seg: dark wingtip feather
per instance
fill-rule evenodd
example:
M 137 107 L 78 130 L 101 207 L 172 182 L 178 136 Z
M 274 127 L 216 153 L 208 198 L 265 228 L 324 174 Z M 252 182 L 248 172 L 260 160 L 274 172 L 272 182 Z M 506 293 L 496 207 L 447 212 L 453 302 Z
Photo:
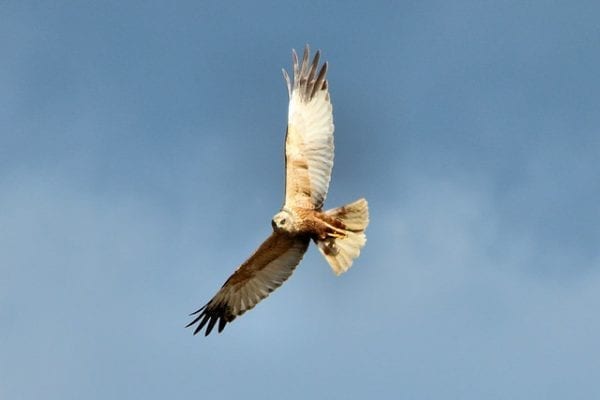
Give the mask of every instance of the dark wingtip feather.
M 328 67 L 328 63 L 326 61 L 322 66 L 318 74 L 312 89 L 311 95 L 310 93 L 311 98 L 315 95 L 318 90 L 322 90 L 326 88 L 326 75 Z
M 196 318 L 193 320 L 184 327 L 187 328 L 188 328 L 193 325 L 197 322 L 198 318 Z
M 236 317 L 231 315 L 230 311 L 226 305 L 220 304 L 214 305 L 209 302 L 208 304 L 191 314 L 192 315 L 200 314 L 195 317 L 190 323 L 186 325 L 186 328 L 190 327 L 198 323 L 193 332 L 194 336 L 195 335 L 202 331 L 206 326 L 205 336 L 208 336 L 218 322 L 218 333 L 222 332 L 227 323 L 232 321 Z
M 307 81 L 308 81 L 310 91 L 312 92 L 312 85 L 314 85 L 314 79 L 315 75 L 318 65 L 320 57 L 320 52 L 318 49 L 315 54 L 312 62 L 309 69 Z
M 201 331 L 208 321 L 211 318 L 209 314 L 204 313 L 197 319 L 200 319 L 200 317 L 204 317 L 203 318 L 195 329 L 193 334 L 195 335 L 199 332 Z
M 205 335 L 206 336 L 208 336 L 212 330 L 216 323 L 219 319 L 220 318 L 216 316 L 212 316 L 214 317 L 211 317 L 206 330 Z
M 296 51 L 292 49 L 292 55 L 294 71 L 292 91 L 298 90 L 300 92 L 303 99 L 308 100 L 312 99 L 317 92 L 327 88 L 326 80 L 327 62 L 322 65 L 320 69 L 318 68 L 321 54 L 321 50 L 317 50 L 314 55 L 312 61 L 310 61 L 310 49 L 308 44 L 306 44 L 304 50 L 303 55 L 301 60 L 299 60 Z
M 226 325 L 227 323 L 226 319 L 225 318 L 221 318 L 219 321 L 218 329 L 218 333 L 221 333 Z
M 202 307 L 194 312 L 188 315 L 191 316 L 192 316 L 199 313 L 206 308 L 206 305 Z

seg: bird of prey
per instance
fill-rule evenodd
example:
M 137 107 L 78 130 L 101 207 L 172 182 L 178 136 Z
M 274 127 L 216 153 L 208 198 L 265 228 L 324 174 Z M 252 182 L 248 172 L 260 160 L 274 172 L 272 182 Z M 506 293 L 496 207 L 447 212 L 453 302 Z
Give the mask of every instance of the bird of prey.
M 314 241 L 336 275 L 346 272 L 366 242 L 365 230 L 369 221 L 367 201 L 362 198 L 352 203 L 326 211 L 322 210 L 328 190 L 334 158 L 333 134 L 334 130 L 332 108 L 326 76 L 328 67 L 326 62 L 319 68 L 320 51 L 316 52 L 311 63 L 307 44 L 301 62 L 293 49 L 293 81 L 283 69 L 289 97 L 288 122 L 285 143 L 285 161 L 286 171 L 284 204 L 282 208 L 272 219 L 273 232 L 247 260 L 232 274 L 209 302 L 191 315 L 196 317 L 186 327 L 197 324 L 193 333 L 198 334 L 206 326 L 205 336 L 209 335 L 217 323 L 219 333 L 229 323 L 252 308 L 289 278 L 307 250 L 310 240 Z

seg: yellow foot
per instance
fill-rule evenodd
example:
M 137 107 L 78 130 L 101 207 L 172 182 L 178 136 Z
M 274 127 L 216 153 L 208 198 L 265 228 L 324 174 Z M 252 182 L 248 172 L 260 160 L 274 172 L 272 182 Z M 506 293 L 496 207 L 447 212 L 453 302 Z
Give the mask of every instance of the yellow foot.
M 342 233 L 335 231 L 331 232 L 329 232 L 326 234 L 330 237 L 337 238 L 342 238 L 346 237 L 346 235 Z

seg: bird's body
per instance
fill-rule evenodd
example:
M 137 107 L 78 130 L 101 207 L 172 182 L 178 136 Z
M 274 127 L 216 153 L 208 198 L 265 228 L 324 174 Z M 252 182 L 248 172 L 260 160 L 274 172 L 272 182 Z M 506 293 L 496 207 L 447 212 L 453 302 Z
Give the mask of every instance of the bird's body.
M 327 62 L 317 72 L 320 53 L 316 53 L 313 61 L 309 64 L 309 50 L 306 46 L 301 64 L 293 51 L 293 82 L 284 70 L 289 95 L 288 124 L 285 144 L 286 166 L 286 178 L 285 199 L 283 207 L 272 219 L 273 233 L 229 278 L 213 298 L 203 307 L 191 315 L 198 315 L 188 326 L 197 325 L 194 335 L 205 327 L 207 336 L 218 322 L 218 332 L 222 331 L 226 324 L 253 307 L 289 278 L 307 250 L 310 240 L 314 241 L 334 272 L 338 275 L 348 270 L 366 242 L 365 230 L 369 222 L 367 202 L 363 198 L 339 208 L 323 211 L 323 206 L 330 182 L 334 151 L 333 138 L 334 130 L 332 108 L 326 80 Z

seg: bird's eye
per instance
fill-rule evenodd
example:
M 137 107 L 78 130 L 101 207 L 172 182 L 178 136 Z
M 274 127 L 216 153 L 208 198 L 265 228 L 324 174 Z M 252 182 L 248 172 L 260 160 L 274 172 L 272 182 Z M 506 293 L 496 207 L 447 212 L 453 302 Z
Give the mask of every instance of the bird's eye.
M 280 225 L 285 225 L 286 221 L 286 220 L 284 217 L 283 219 L 281 219 L 280 223 L 282 224 Z

